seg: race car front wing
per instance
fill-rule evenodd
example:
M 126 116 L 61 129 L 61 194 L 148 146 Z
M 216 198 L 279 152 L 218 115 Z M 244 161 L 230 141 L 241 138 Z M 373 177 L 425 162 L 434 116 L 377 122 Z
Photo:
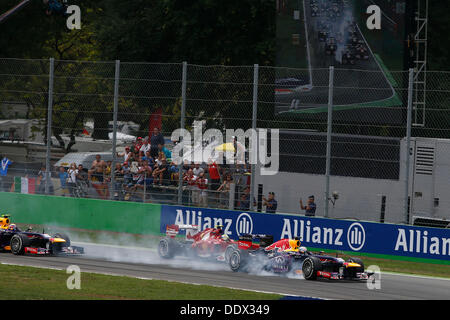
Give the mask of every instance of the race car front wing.
M 69 247 L 63 247 L 55 254 L 62 255 L 73 255 L 84 254 L 84 247 L 71 246 Z M 51 255 L 56 253 L 53 250 L 45 248 L 25 247 L 24 252 L 26 253 L 40 255 Z

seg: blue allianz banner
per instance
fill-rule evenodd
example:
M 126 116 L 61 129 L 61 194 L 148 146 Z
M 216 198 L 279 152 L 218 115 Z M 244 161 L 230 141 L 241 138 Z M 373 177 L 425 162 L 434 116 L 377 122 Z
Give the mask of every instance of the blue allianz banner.
M 289 238 L 300 237 L 303 246 L 314 248 L 328 249 L 369 253 L 393 255 L 446 260 L 450 260 L 450 230 L 446 229 L 417 227 L 409 226 L 345 220 L 340 220 L 290 215 L 232 211 L 213 209 L 162 205 L 160 231 L 164 233 L 167 224 L 191 224 L 198 225 L 201 230 L 218 225 L 222 225 L 225 233 L 233 239 L 237 239 L 240 234 L 248 233 L 257 234 L 270 234 L 274 236 L 274 240 Z

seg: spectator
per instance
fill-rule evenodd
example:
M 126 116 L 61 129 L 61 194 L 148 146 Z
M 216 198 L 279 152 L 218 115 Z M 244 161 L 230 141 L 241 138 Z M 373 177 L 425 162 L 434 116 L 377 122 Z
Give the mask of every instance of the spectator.
M 249 196 L 244 193 L 242 194 L 241 195 L 238 203 L 237 210 L 241 210 L 248 211 L 250 208 L 250 203 Z
M 112 162 L 113 161 L 108 161 L 107 160 L 105 169 L 104 174 L 104 176 L 106 181 L 109 182 L 111 181 Z
M 158 151 L 158 146 L 160 143 L 163 147 L 165 143 L 164 140 L 164 136 L 160 133 L 159 128 L 155 127 L 152 134 L 150 138 L 151 150 L 151 154 L 153 158 L 156 158 L 158 155 L 159 149 Z
M 67 184 L 69 176 L 64 167 L 62 165 L 59 169 L 59 176 L 61 188 L 62 194 L 62 196 L 69 195 L 69 192 Z
M 167 159 L 171 159 L 171 153 L 164 145 L 160 144 L 158 144 L 158 153 L 163 152 L 166 158 Z
M 189 169 L 185 175 L 183 177 L 183 182 L 187 183 L 187 188 L 189 191 L 191 196 L 190 197 L 193 203 L 198 202 L 196 197 L 198 193 L 195 192 L 196 187 L 196 183 L 197 175 L 196 177 L 193 173 L 193 171 L 190 167 Z
M 94 161 L 93 162 L 90 170 L 88 170 L 88 179 L 91 180 L 96 180 L 99 182 L 103 182 L 103 176 L 106 165 L 105 161 L 101 159 L 101 155 L 97 154 Z
M 218 191 L 220 192 L 220 202 L 223 207 L 225 207 L 227 206 L 227 202 L 229 198 L 229 194 L 231 185 L 231 183 L 233 183 L 232 177 L 230 174 L 226 174 L 226 177 L 224 181 L 217 190 Z
M 5 156 L 4 156 L 1 161 L 0 176 L 0 192 L 3 191 L 8 191 L 7 188 L 7 174 L 8 168 L 13 162 L 10 160 Z
M 132 152 L 136 154 L 139 154 L 140 149 L 143 144 L 143 139 L 140 137 L 139 136 L 133 144 L 133 148 Z
M 208 198 L 207 200 L 208 194 L 208 190 L 207 192 L 208 186 L 208 181 L 209 180 L 204 177 L 204 172 L 200 172 L 200 173 L 197 180 L 196 179 L 198 189 L 199 189 L 198 201 L 198 205 L 205 207 L 209 206 L 208 205 Z
M 262 199 L 263 201 L 263 205 L 266 206 L 266 213 L 276 213 L 277 207 L 277 201 L 275 200 L 275 196 L 274 192 L 269 192 L 267 200 L 264 196 Z
M 117 156 L 120 157 L 124 157 L 123 159 L 123 163 L 124 162 L 128 161 L 128 157 L 129 158 L 131 154 L 130 148 L 131 147 L 127 146 L 126 145 L 125 150 L 123 153 L 117 153 Z
M 115 180 L 114 191 L 114 198 L 116 199 L 120 199 L 120 195 L 122 190 L 122 186 L 124 182 L 124 176 L 122 168 L 122 166 L 120 163 L 116 163 L 114 171 Z
M 128 162 L 124 162 L 122 168 L 122 172 L 124 179 L 124 184 L 127 185 L 132 182 L 132 176 L 131 169 L 128 164 Z
M 244 210 L 246 211 L 250 209 L 250 187 L 246 187 L 244 190 L 244 193 L 242 193 L 238 202 L 237 210 Z M 255 207 L 256 205 L 256 200 L 257 199 L 253 198 L 253 203 Z
M 308 197 L 308 201 L 306 206 L 303 205 L 303 202 L 301 198 L 300 201 L 300 206 L 301 210 L 305 210 L 305 215 L 308 216 L 315 216 L 316 208 L 315 200 L 314 195 L 312 195 Z
M 144 160 L 142 164 L 142 172 L 144 173 L 144 177 L 145 181 L 144 181 L 146 185 L 151 185 L 153 182 L 153 174 L 152 176 L 153 171 L 152 167 L 149 164 L 147 160 Z
M 135 185 L 139 179 L 139 172 L 138 174 L 139 169 L 137 165 L 137 162 L 133 162 L 131 167 L 128 166 L 128 163 L 124 163 L 124 168 L 123 166 L 125 184 L 124 187 L 127 192 L 127 193 L 123 199 L 127 201 L 130 200 L 131 194 L 131 193 L 135 191 Z
M 155 162 L 150 153 L 150 151 L 148 151 L 144 154 L 146 155 L 142 158 L 143 161 L 147 161 L 148 165 L 153 169 Z
M 76 178 L 77 184 L 84 183 L 88 184 L 88 175 L 86 171 L 84 169 L 82 164 L 79 164 L 77 170 L 78 168 L 78 173 Z
M 38 173 L 38 188 L 37 193 L 40 194 L 45 194 L 45 189 L 47 178 L 47 174 L 46 169 L 45 167 L 41 167 L 41 169 Z M 49 186 L 49 194 L 54 194 L 54 188 L 53 183 L 51 179 L 51 174 L 48 174 L 49 178 L 48 182 Z
M 210 159 L 209 160 L 208 169 L 210 180 L 211 178 L 211 190 L 217 191 L 216 190 L 219 188 L 221 180 L 220 178 L 221 178 L 219 173 L 220 167 L 214 162 Z
M 196 176 L 200 176 L 201 173 L 204 173 L 204 169 L 200 167 L 200 164 L 198 163 L 197 162 L 194 166 L 193 170 L 193 174 Z
M 151 145 L 149 143 L 147 137 L 143 142 L 142 146 L 140 147 L 139 152 L 144 154 L 145 156 L 148 150 L 149 152 L 151 148 Z
M 163 152 L 159 152 L 158 156 L 155 162 L 156 162 L 156 163 L 159 167 L 162 163 L 164 159 L 166 159 L 164 154 Z
M 169 167 L 165 158 L 162 158 L 161 162 L 162 163 L 158 165 L 158 168 L 153 171 L 154 184 L 160 183 L 159 184 L 160 186 L 163 185 L 164 181 L 169 181 L 170 179 Z
M 170 164 L 169 168 L 170 178 L 174 185 L 177 185 L 179 180 L 179 169 L 177 164 L 175 163 L 177 162 L 172 161 Z
M 187 175 L 188 170 L 190 169 L 190 165 L 188 160 L 184 160 L 183 162 L 182 171 L 183 177 L 186 173 Z
M 76 187 L 78 170 L 76 164 L 74 163 L 72 163 L 69 168 L 67 172 L 68 173 L 68 177 L 67 184 L 71 195 L 74 196 L 75 194 L 74 192 Z

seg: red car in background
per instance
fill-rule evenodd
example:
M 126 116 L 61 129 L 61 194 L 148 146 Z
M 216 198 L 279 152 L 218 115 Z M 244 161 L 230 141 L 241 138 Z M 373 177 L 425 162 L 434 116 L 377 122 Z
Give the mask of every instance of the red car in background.
M 198 230 L 198 225 L 166 225 L 166 236 L 160 240 L 158 247 L 158 252 L 161 257 L 167 259 L 182 255 L 186 256 L 202 258 L 219 261 L 226 261 L 226 252 L 228 247 L 236 242 L 228 237 L 230 236 L 223 233 L 223 226 L 217 226 L 213 228 L 208 228 L 202 231 Z M 178 238 L 176 237 L 183 229 L 186 234 L 184 239 Z

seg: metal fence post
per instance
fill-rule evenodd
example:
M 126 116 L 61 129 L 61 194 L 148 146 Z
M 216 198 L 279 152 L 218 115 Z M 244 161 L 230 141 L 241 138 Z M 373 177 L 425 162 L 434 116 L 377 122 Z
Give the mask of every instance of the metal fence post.
M 404 198 L 404 213 L 405 223 L 409 225 L 409 215 L 408 211 L 412 211 L 413 209 L 412 207 L 408 210 L 409 206 L 409 185 L 410 163 L 410 154 L 411 134 L 412 120 L 413 98 L 413 93 L 414 73 L 414 69 L 409 69 L 408 88 L 407 116 L 407 129 L 406 136 L 405 169 L 405 175 Z
M 46 169 L 45 176 L 46 174 L 45 185 L 45 194 L 49 194 L 50 187 L 51 171 L 50 163 L 51 153 L 51 147 L 52 125 L 53 99 L 54 74 L 54 58 L 50 58 L 49 77 L 48 100 L 48 104 L 47 127 L 47 135 L 46 158 Z
M 256 138 L 258 137 L 258 133 L 256 132 L 257 128 L 257 112 L 258 102 L 257 104 L 258 96 L 259 70 L 259 65 L 254 63 L 253 96 L 253 100 L 252 123 L 252 129 L 256 134 Z M 255 181 L 255 177 L 256 163 L 251 163 L 251 169 L 250 192 L 250 205 L 249 207 L 250 211 L 254 211 L 254 206 L 253 201 L 254 195 Z M 257 154 L 255 157 L 249 154 L 249 160 L 257 160 L 258 150 L 258 141 L 251 141 L 252 148 L 251 151 Z M 252 138 L 254 137 L 252 134 Z
M 182 67 L 182 84 L 181 93 L 182 99 L 180 121 L 180 129 L 184 129 L 185 127 L 186 102 L 186 93 L 187 71 L 187 62 L 183 62 Z M 183 192 L 183 177 L 182 173 L 183 163 L 183 158 L 181 158 L 181 160 L 179 164 L 178 163 L 179 171 L 179 175 L 178 198 L 178 204 L 180 205 L 182 204 Z M 181 136 L 179 143 L 183 142 Z
M 119 91 L 120 69 L 120 60 L 116 60 L 115 67 L 115 80 L 114 89 L 113 122 L 113 126 L 112 149 L 112 158 L 113 158 L 111 166 L 111 188 L 112 192 L 110 192 L 110 198 L 114 200 L 115 186 L 115 167 L 117 159 L 116 144 L 117 146 L 117 125 L 118 107 Z
M 331 157 L 331 147 L 332 125 L 332 119 L 333 99 L 334 77 L 334 67 L 330 65 L 329 72 L 329 86 L 328 107 L 327 130 L 327 137 L 326 160 L 326 171 L 325 176 L 326 180 L 325 189 L 324 209 L 325 217 L 328 217 L 329 210 L 330 188 L 330 179 Z

